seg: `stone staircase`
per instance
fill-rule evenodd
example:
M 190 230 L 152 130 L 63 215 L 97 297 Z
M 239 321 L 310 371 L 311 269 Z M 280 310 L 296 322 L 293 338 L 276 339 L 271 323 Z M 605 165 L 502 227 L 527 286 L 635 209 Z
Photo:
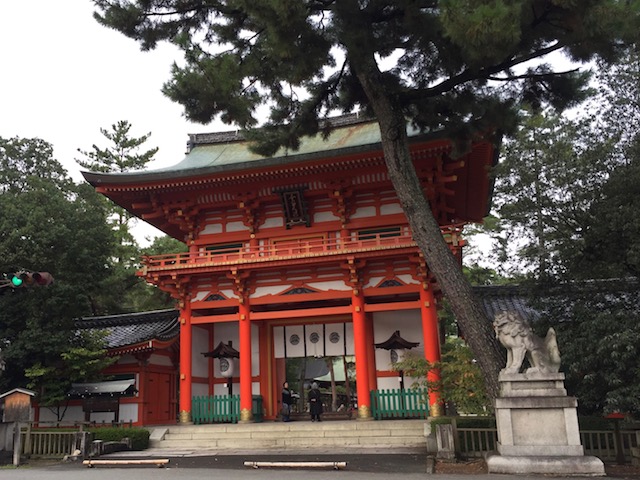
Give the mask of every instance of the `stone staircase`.
M 326 421 L 318 423 L 307 421 L 250 423 L 244 424 L 180 425 L 153 429 L 150 440 L 150 450 L 199 450 L 231 453 L 238 451 L 245 451 L 271 453 L 314 449 L 308 453 L 320 450 L 337 451 L 343 453 L 382 449 L 388 453 L 395 451 L 423 453 L 426 451 L 425 420 L 400 420 L 369 421 L 347 420 Z

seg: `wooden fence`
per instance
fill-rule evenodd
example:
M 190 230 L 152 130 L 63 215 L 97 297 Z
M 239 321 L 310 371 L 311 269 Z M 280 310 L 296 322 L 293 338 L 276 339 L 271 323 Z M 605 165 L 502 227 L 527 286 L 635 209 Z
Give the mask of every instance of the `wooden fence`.
M 192 420 L 195 424 L 218 423 L 238 423 L 240 415 L 240 395 L 215 395 L 213 396 L 196 396 L 192 398 Z
M 26 431 L 22 433 L 22 439 L 23 453 L 29 455 L 60 458 L 65 456 L 73 454 L 76 449 L 80 449 L 81 443 L 80 435 L 87 433 L 81 432 L 39 431 Z
M 426 389 L 391 389 L 387 390 L 377 390 L 371 391 L 371 411 L 373 419 L 410 418 L 428 418 L 429 414 L 429 409 L 425 400 L 427 393 Z
M 596 456 L 603 461 L 615 461 L 618 455 L 617 444 L 614 431 L 580 430 L 580 438 L 586 454 Z M 636 431 L 621 430 L 620 433 L 622 454 L 627 461 L 632 457 L 631 449 L 639 446 L 638 441 L 638 436 Z

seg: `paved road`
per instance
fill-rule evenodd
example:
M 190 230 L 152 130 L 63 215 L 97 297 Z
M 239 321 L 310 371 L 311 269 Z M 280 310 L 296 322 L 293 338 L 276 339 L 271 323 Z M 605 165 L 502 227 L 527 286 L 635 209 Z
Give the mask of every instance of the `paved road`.
M 341 454 L 321 455 L 299 454 L 294 456 L 288 455 L 254 455 L 249 453 L 233 455 L 209 455 L 187 454 L 169 457 L 168 467 L 159 468 L 155 466 L 97 466 L 90 468 L 83 465 L 81 461 L 49 464 L 33 463 L 22 466 L 17 469 L 9 468 L 0 469 L 0 480 L 188 480 L 212 479 L 235 480 L 295 480 L 303 478 L 307 480 L 425 480 L 425 477 L 434 477 L 434 480 L 471 480 L 477 476 L 450 474 L 440 474 L 430 475 L 426 473 L 426 455 L 410 454 Z M 346 468 L 338 470 L 327 468 L 253 468 L 245 466 L 245 462 L 286 462 L 346 462 Z M 541 476 L 481 475 L 481 480 L 542 480 L 549 477 Z M 104 459 L 116 459 L 114 455 Z M 580 477 L 570 477 L 574 480 Z

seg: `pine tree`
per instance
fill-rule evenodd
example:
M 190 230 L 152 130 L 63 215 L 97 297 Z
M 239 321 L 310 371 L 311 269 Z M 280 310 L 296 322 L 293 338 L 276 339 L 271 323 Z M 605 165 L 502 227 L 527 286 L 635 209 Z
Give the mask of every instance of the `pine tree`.
M 205 123 L 217 116 L 244 129 L 255 127 L 266 103 L 270 116 L 253 138 L 260 141 L 259 153 L 268 154 L 283 146 L 296 149 L 300 136 L 319 133 L 321 120 L 336 111 L 350 112 L 357 108 L 378 119 L 388 173 L 404 209 L 416 241 L 445 295 L 449 298 L 458 321 L 486 376 L 490 394 L 498 394 L 497 373 L 503 363 L 503 354 L 495 340 L 490 323 L 445 242 L 413 168 L 408 149 L 407 121 L 425 131 L 439 131 L 455 140 L 457 154 L 464 152 L 473 138 L 483 136 L 499 143 L 498 132 L 512 132 L 517 115 L 515 108 L 522 100 L 535 106 L 547 103 L 562 109 L 580 100 L 586 76 L 576 71 L 557 72 L 540 58 L 554 52 L 563 52 L 576 61 L 589 61 L 597 55 L 606 60 L 614 59 L 620 43 L 635 38 L 638 2 L 608 0 L 579 2 L 534 0 L 514 2 L 509 0 L 388 1 L 284 0 L 255 1 L 147 0 L 95 0 L 97 21 L 141 42 L 143 50 L 153 48 L 159 41 L 168 40 L 184 49 L 186 65 L 173 67 L 172 78 L 164 87 L 164 93 L 184 106 L 187 119 Z

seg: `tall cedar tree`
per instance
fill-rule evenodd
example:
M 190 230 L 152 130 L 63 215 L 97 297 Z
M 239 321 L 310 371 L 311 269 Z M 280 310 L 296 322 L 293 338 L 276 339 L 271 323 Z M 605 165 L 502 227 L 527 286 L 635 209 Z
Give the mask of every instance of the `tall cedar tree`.
M 410 161 L 406 127 L 408 121 L 424 131 L 440 130 L 455 140 L 458 154 L 464 152 L 472 139 L 484 136 L 498 142 L 498 132 L 510 132 L 517 121 L 514 110 L 520 102 L 564 108 L 579 100 L 585 76 L 576 71 L 559 73 L 540 59 L 554 52 L 563 52 L 575 61 L 588 61 L 597 56 L 613 61 L 620 44 L 636 38 L 639 6 L 637 1 L 497 0 L 374 0 L 352 1 L 322 0 L 137 0 L 95 0 L 97 21 L 141 42 L 142 49 L 153 49 L 158 41 L 169 40 L 184 50 L 185 66 L 174 65 L 171 80 L 164 85 L 164 93 L 184 106 L 187 118 L 205 124 L 218 115 L 224 122 L 248 129 L 257 125 L 265 103 L 271 113 L 254 139 L 261 141 L 260 153 L 271 154 L 280 146 L 296 149 L 300 136 L 319 133 L 321 119 L 337 111 L 348 112 L 358 108 L 378 119 L 387 169 L 417 242 L 441 288 L 450 301 L 460 327 L 486 375 L 490 395 L 498 394 L 497 374 L 504 361 L 490 324 L 445 242 Z

